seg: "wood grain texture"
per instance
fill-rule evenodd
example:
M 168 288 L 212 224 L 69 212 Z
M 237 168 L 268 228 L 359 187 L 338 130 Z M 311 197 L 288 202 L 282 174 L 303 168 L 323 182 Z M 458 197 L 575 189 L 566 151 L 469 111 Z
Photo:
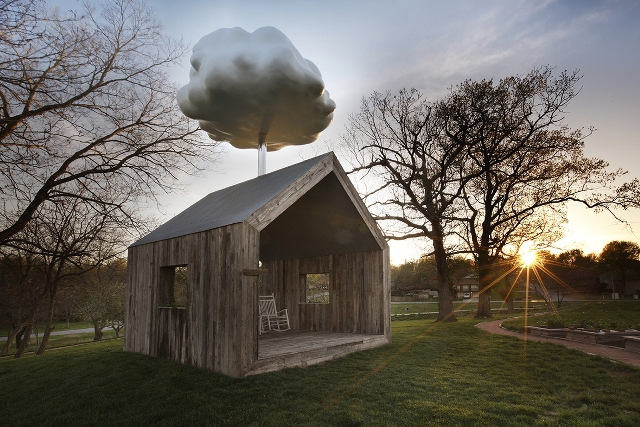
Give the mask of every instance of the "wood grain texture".
M 265 276 L 269 273 L 267 269 L 243 269 L 242 273 L 246 276 Z
M 280 333 L 271 332 L 260 337 L 260 356 L 247 375 L 259 374 L 291 367 L 305 367 L 329 361 L 357 351 L 365 350 L 388 344 L 388 339 L 382 335 L 351 334 L 324 332 L 309 332 L 290 331 Z
M 269 272 L 265 279 L 265 288 L 274 293 L 278 309 L 288 308 L 291 327 L 296 330 L 311 331 L 323 331 L 353 333 L 390 335 L 390 320 L 385 320 L 390 314 L 390 277 L 388 273 L 388 252 L 385 250 L 351 254 L 334 255 L 296 260 L 280 260 L 262 264 Z M 329 304 L 306 303 L 301 284 L 301 275 L 312 273 L 328 273 L 330 278 Z
M 257 265 L 258 231 L 246 224 L 235 225 L 173 239 L 182 241 L 162 241 L 130 248 L 127 296 L 127 330 L 125 350 L 163 357 L 237 377 L 244 376 L 257 369 L 259 345 L 257 330 L 257 276 L 244 275 L 245 265 Z M 390 341 L 390 298 L 388 254 L 386 250 L 289 260 L 282 260 L 264 263 L 262 269 L 265 289 L 275 294 L 277 307 L 289 309 L 290 323 L 294 330 L 355 334 L 381 335 Z M 163 287 L 163 271 L 174 265 L 187 265 L 187 282 L 188 302 L 186 310 L 160 308 L 167 300 L 167 291 Z M 330 296 L 328 304 L 305 303 L 304 290 L 300 285 L 301 274 L 330 273 Z
M 258 270 L 257 240 L 260 234 L 248 224 L 240 223 L 225 227 L 130 248 L 127 293 L 126 320 L 127 334 L 124 345 L 125 350 L 163 357 L 233 376 L 244 376 L 257 358 L 257 297 L 256 276 L 244 276 L 243 269 Z M 170 285 L 167 281 L 169 268 L 178 265 L 187 265 L 187 306 L 178 317 L 168 314 L 167 309 L 159 308 L 169 302 Z

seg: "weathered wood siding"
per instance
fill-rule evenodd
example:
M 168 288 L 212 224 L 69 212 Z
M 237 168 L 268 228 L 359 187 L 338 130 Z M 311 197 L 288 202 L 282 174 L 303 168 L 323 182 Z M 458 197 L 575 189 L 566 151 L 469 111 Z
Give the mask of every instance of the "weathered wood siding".
M 262 264 L 269 272 L 265 279 L 265 288 L 275 294 L 278 309 L 288 308 L 291 327 L 299 330 L 384 335 L 390 339 L 390 278 L 388 249 L 378 251 L 266 262 Z M 328 304 L 306 303 L 300 276 L 311 273 L 330 273 L 330 292 Z
M 187 348 L 186 343 L 187 335 L 187 322 L 186 309 L 174 307 L 159 307 L 158 340 L 157 356 L 170 359 L 182 363 L 186 363 Z
M 216 229 L 129 248 L 126 313 L 125 350 L 170 358 L 199 367 L 209 369 L 232 376 L 244 376 L 257 358 L 257 277 L 242 275 L 243 269 L 258 267 L 258 232 L 245 222 Z M 160 340 L 168 334 L 179 336 L 179 331 L 166 331 L 167 321 L 160 306 L 167 303 L 161 282 L 161 267 L 187 265 L 187 306 L 185 311 L 184 348 L 167 353 L 165 343 Z

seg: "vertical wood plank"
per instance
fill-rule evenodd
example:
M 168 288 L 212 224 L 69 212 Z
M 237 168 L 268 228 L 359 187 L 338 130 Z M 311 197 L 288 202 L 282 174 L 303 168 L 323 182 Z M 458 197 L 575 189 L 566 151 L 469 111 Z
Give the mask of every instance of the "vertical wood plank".
M 248 224 L 242 223 L 200 233 L 129 248 L 126 296 L 125 350 L 158 355 L 230 375 L 244 376 L 258 358 L 257 315 L 257 285 L 255 277 L 242 276 L 242 268 L 258 268 L 259 232 Z M 288 308 L 292 325 L 295 329 L 374 334 L 384 334 L 390 340 L 390 284 L 389 251 L 385 250 L 351 254 L 337 254 L 319 257 L 265 262 L 263 266 L 270 272 L 264 277 L 265 288 L 276 294 L 278 308 Z M 188 277 L 188 307 L 180 313 L 166 314 L 157 308 L 164 301 L 161 266 L 187 265 Z M 300 274 L 330 272 L 330 304 L 305 304 L 300 283 Z

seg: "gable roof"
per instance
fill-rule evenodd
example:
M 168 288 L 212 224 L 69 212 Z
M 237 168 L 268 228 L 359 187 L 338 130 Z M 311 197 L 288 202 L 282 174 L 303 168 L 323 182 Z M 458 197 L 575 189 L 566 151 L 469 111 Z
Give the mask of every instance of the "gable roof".
M 322 155 L 258 177 L 211 193 L 131 245 L 135 246 L 190 234 L 242 222 L 295 181 L 332 153 Z
M 209 194 L 144 237 L 133 243 L 131 247 L 182 236 L 242 222 L 247 222 L 260 231 L 270 224 L 304 195 L 326 177 L 333 172 L 337 180 L 353 207 L 355 215 L 359 216 L 371 233 L 379 248 L 386 247 L 386 241 L 332 152 L 325 154 L 226 188 Z

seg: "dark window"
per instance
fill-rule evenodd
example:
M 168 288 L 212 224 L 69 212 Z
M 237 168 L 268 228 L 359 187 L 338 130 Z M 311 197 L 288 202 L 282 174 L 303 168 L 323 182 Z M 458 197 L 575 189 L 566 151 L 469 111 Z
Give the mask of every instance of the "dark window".
M 185 307 L 187 306 L 187 276 L 187 265 L 181 266 L 160 267 L 160 306 Z

